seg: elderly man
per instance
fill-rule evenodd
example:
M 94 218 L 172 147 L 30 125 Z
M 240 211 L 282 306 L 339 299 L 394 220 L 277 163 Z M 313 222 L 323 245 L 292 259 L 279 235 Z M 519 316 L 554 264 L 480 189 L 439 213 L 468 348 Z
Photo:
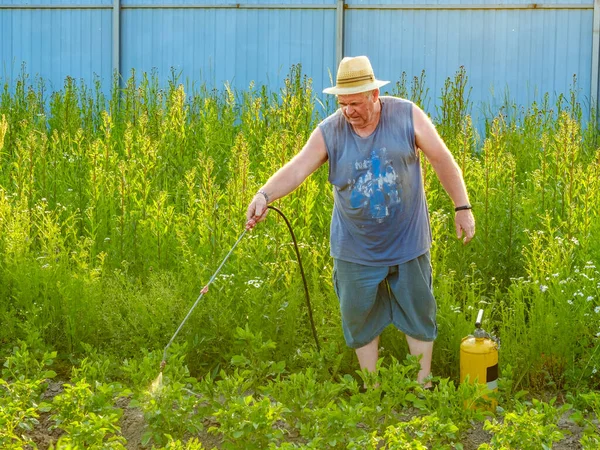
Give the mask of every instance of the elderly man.
M 324 93 L 336 95 L 340 108 L 320 123 L 299 153 L 272 176 L 257 193 L 248 207 L 246 228 L 251 229 L 267 215 L 267 204 L 292 192 L 313 172 L 325 162 L 329 164 L 329 181 L 333 185 L 334 203 L 330 234 L 330 251 L 334 264 L 333 275 L 334 287 L 340 303 L 343 332 L 347 345 L 355 349 L 361 369 L 375 371 L 378 357 L 379 336 L 388 325 L 393 324 L 405 334 L 411 355 L 421 355 L 418 381 L 428 389 L 433 343 L 437 335 L 436 305 L 432 290 L 432 273 L 430 259 L 431 232 L 420 164 L 420 149 L 432 165 L 440 181 L 455 205 L 455 224 L 457 236 L 467 243 L 474 237 L 475 223 L 461 171 L 427 115 L 417 106 L 408 100 L 380 95 L 379 88 L 390 82 L 377 80 L 367 56 L 343 58 L 338 68 L 336 86 L 325 89 Z

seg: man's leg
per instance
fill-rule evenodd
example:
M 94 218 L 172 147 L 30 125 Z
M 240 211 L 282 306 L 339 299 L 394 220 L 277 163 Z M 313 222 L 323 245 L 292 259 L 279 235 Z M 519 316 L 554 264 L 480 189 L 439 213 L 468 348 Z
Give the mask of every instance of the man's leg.
M 423 385 L 425 379 L 431 374 L 431 366 L 433 346 L 433 341 L 420 341 L 411 337 L 406 334 L 406 338 L 411 355 L 417 356 L 422 355 L 420 362 L 421 367 L 416 380 Z M 432 386 L 431 382 L 427 382 L 423 387 L 430 387 Z
M 378 350 L 379 336 L 372 341 L 368 344 L 362 347 L 355 349 L 359 362 L 361 370 L 367 369 L 370 372 L 375 372 L 378 359 Z
M 411 337 L 406 334 L 406 338 L 411 355 L 417 356 L 421 355 L 420 363 L 421 367 L 417 377 L 417 381 L 422 384 L 426 378 L 430 375 L 433 345 L 433 341 L 420 341 Z M 379 336 L 368 344 L 362 347 L 355 349 L 361 370 L 367 369 L 370 372 L 375 372 L 378 359 L 378 350 Z M 431 382 L 427 382 L 423 387 L 432 387 Z

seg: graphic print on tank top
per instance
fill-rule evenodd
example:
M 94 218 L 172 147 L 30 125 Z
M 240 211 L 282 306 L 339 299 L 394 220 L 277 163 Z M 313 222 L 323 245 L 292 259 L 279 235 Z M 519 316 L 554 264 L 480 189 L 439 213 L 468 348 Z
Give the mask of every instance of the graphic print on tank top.
M 400 187 L 398 181 L 398 176 L 387 156 L 387 149 L 385 148 L 373 149 L 370 154 L 370 158 L 355 162 L 355 168 L 357 175 L 351 184 L 351 189 L 350 202 L 352 207 L 357 208 L 363 208 L 368 216 L 380 223 L 384 221 L 390 214 L 390 207 L 397 205 L 402 210 Z

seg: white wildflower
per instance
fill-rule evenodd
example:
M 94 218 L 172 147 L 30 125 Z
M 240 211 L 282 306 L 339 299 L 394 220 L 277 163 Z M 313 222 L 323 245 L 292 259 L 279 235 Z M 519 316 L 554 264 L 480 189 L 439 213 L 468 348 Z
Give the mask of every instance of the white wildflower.
M 246 282 L 247 285 L 250 285 L 256 288 L 260 288 L 263 282 L 261 279 L 251 279 Z
M 588 296 L 586 299 L 586 301 L 590 302 L 591 301 L 595 298 L 592 296 Z
M 548 290 L 548 286 L 546 285 L 540 285 L 540 291 L 543 293 L 547 291 Z

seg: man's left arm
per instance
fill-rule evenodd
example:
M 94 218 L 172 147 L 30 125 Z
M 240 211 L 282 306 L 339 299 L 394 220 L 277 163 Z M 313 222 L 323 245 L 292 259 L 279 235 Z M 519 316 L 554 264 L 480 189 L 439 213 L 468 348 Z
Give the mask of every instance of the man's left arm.
M 431 164 L 444 188 L 454 203 L 455 207 L 469 205 L 469 198 L 461 171 L 459 167 L 429 118 L 418 106 L 413 105 L 413 119 L 416 145 L 425 155 Z M 464 236 L 463 243 L 468 243 L 473 237 L 475 233 L 475 222 L 471 209 L 466 209 L 455 212 L 455 226 L 458 239 Z

